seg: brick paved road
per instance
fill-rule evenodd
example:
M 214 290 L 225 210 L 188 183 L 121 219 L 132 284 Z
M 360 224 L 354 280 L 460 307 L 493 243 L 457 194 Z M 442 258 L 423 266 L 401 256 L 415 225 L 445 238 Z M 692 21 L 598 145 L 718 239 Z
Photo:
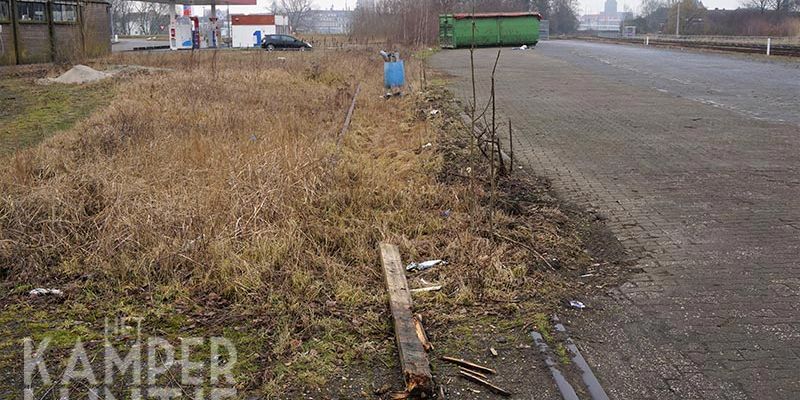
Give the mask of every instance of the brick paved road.
M 605 73 L 575 59 L 574 42 L 543 42 L 536 51 L 505 51 L 498 69 L 498 106 L 504 116 L 511 117 L 517 129 L 514 147 L 517 158 L 536 173 L 550 177 L 561 197 L 603 212 L 616 236 L 638 257 L 643 271 L 609 296 L 591 300 L 596 309 L 573 318 L 571 328 L 607 391 L 616 399 L 800 399 L 800 148 L 800 126 L 791 122 L 772 122 L 758 118 L 762 103 L 780 101 L 767 90 L 750 87 L 750 99 L 742 98 L 742 92 L 728 94 L 737 101 L 735 110 L 706 103 L 679 93 L 665 93 L 643 83 L 642 77 Z M 442 51 L 431 59 L 434 66 L 454 75 L 453 86 L 458 96 L 466 100 L 469 89 L 468 51 Z M 731 64 L 743 70 L 763 67 L 759 62 L 718 55 L 694 55 L 686 69 L 711 82 L 716 72 L 704 65 Z M 496 50 L 483 48 L 476 53 L 481 94 L 488 94 L 488 77 Z M 678 57 L 667 50 L 648 50 L 661 52 L 664 68 L 674 72 Z M 792 122 L 791 107 L 768 117 Z M 764 76 L 765 83 L 774 84 L 775 77 Z M 650 65 L 650 71 L 657 74 L 659 65 Z
M 800 60 L 791 63 L 777 61 L 771 62 L 752 62 L 753 57 L 739 54 L 724 56 L 693 51 L 669 51 L 661 48 L 627 45 L 619 45 L 579 41 L 553 41 L 544 43 L 536 50 L 544 55 L 566 61 L 581 68 L 600 74 L 608 79 L 669 93 L 753 117 L 774 121 L 800 124 Z

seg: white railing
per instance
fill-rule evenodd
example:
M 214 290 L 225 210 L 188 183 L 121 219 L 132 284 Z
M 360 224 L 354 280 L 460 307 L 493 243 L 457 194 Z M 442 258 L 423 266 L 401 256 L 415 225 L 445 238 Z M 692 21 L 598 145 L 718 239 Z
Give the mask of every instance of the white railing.
M 756 36 L 722 36 L 700 35 L 683 35 L 679 36 L 662 34 L 637 34 L 633 39 L 639 39 L 643 41 L 650 40 L 698 42 L 700 43 L 704 42 L 718 44 L 757 44 L 766 45 L 769 38 L 772 46 L 781 45 L 800 45 L 800 37 L 778 37 Z M 631 39 L 630 36 L 624 39 Z

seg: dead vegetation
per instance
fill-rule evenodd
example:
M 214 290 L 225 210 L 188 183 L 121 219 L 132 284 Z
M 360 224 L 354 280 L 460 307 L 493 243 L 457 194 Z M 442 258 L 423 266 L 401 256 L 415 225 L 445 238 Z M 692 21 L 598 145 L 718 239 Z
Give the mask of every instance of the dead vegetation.
M 444 257 L 449 263 L 409 277 L 410 287 L 423 286 L 422 280 L 443 286 L 441 291 L 420 294 L 415 303 L 427 322 L 432 341 L 444 351 L 466 350 L 454 326 L 479 316 L 507 321 L 506 329 L 522 333 L 534 313 L 541 312 L 577 286 L 562 279 L 582 274 L 594 261 L 584 250 L 581 223 L 564 214 L 545 190 L 519 180 L 506 182 L 492 218 L 496 231 L 513 240 L 498 240 L 488 233 L 487 188 L 472 188 L 459 178 L 468 160 L 464 138 L 457 137 L 455 119 L 431 117 L 428 109 L 450 105 L 440 88 L 400 99 L 382 100 L 380 58 L 369 51 L 343 51 L 280 55 L 252 52 L 121 55 L 92 65 L 138 64 L 175 70 L 121 80 L 109 105 L 68 131 L 9 157 L 0 172 L 0 274 L 10 295 L 2 300 L 1 320 L 32 310 L 23 293 L 29 287 L 63 287 L 70 316 L 99 324 L 103 315 L 125 313 L 146 317 L 145 327 L 163 335 L 231 333 L 243 353 L 237 377 L 245 391 L 290 397 L 313 388 L 326 387 L 331 376 L 377 364 L 394 374 L 391 322 L 376 244 L 383 240 L 399 244 L 404 262 Z M 350 126 L 338 149 L 337 139 L 357 83 L 363 84 Z M 421 76 L 419 62 L 409 62 L 409 77 Z M 386 377 L 360 376 L 362 388 Z M 474 199 L 485 207 L 473 209 Z M 333 387 L 332 393 L 350 390 Z

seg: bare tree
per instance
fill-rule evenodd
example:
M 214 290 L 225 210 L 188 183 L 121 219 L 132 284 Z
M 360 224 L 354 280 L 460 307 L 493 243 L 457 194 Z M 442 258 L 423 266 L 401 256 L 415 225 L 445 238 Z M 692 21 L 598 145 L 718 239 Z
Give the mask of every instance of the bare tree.
M 551 6 L 551 2 L 548 0 L 534 0 L 529 3 L 529 11 L 533 11 L 538 12 L 546 19 L 548 19 L 550 14 Z
M 169 5 L 160 3 L 140 2 L 133 2 L 132 22 L 137 25 L 141 34 L 145 35 L 160 34 L 160 25 L 162 25 L 169 20 L 168 13 Z
M 438 15 L 445 13 L 467 13 L 472 11 L 474 5 L 475 12 L 514 11 L 538 11 L 546 16 L 549 9 L 550 0 L 383 0 L 367 1 L 359 1 L 355 11 L 352 32 L 356 37 L 380 37 L 391 41 L 418 45 L 426 43 L 435 43 L 438 37 Z
M 798 8 L 798 0 L 771 0 L 770 3 L 772 10 L 781 13 L 787 13 L 793 11 Z
M 132 21 L 132 14 L 134 11 L 134 2 L 127 0 L 110 0 L 114 34 L 130 35 L 130 25 Z
M 314 5 L 312 0 L 281 0 L 280 2 L 279 9 L 280 13 L 286 14 L 288 17 L 291 29 L 303 28 L 310 11 Z
M 574 32 L 578 27 L 578 23 L 577 12 L 578 4 L 577 0 L 551 0 L 551 9 L 549 17 L 551 32 L 561 34 Z
M 759 10 L 762 14 L 766 12 L 771 6 L 772 0 L 744 0 L 741 4 L 744 8 L 753 9 Z
M 667 0 L 642 0 L 640 6 L 640 10 L 641 14 L 645 16 L 655 13 L 659 8 L 665 7 L 669 7 L 673 4 L 669 4 Z M 674 0 L 672 3 L 674 4 Z
M 707 12 L 706 8 L 700 3 L 694 0 L 683 0 L 671 8 L 669 12 L 669 16 L 666 22 L 665 28 L 666 32 L 675 32 L 678 15 L 680 16 L 680 32 L 683 34 L 704 34 L 706 30 L 705 23 Z M 680 7 L 680 12 L 678 13 L 678 7 Z

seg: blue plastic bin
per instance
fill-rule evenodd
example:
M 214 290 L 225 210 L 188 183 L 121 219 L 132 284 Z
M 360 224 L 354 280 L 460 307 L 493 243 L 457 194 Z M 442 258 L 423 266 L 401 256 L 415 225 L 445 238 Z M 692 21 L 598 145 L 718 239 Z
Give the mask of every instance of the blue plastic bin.
M 395 88 L 404 86 L 405 82 L 404 65 L 404 61 L 400 60 L 395 62 L 384 62 L 384 84 L 387 89 Z

